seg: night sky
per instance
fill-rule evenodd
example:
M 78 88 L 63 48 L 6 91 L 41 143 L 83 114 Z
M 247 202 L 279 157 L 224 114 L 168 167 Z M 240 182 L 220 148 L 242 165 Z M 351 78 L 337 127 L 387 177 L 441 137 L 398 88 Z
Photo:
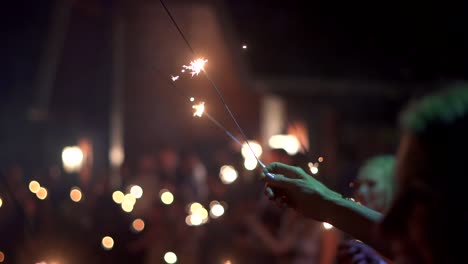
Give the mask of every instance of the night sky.
M 230 0 L 228 9 L 232 11 L 239 37 L 249 44 L 249 60 L 254 66 L 256 72 L 264 74 L 294 74 L 340 78 L 360 78 L 399 81 L 430 81 L 451 78 L 464 79 L 468 76 L 466 70 L 468 66 L 467 36 L 464 18 L 468 10 L 464 5 L 451 5 L 449 1 L 435 1 L 410 3 L 410 1 L 352 1 L 265 1 Z

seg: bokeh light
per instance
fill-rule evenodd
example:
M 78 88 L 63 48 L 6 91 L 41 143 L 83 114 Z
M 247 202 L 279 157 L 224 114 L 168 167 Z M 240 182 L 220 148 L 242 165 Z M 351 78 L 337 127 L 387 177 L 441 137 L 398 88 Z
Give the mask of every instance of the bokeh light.
M 294 155 L 298 153 L 300 149 L 300 143 L 296 136 L 292 135 L 273 135 L 269 140 L 269 146 L 273 149 L 283 149 L 290 155 Z
M 82 193 L 80 189 L 77 187 L 73 187 L 70 192 L 70 197 L 72 201 L 77 202 L 81 201 L 82 197 Z
M 136 198 L 133 194 L 129 193 L 127 194 L 125 194 L 123 200 L 122 204 L 129 204 L 133 206 L 136 202 Z
M 130 193 L 137 199 L 141 198 L 143 195 L 143 190 L 140 186 L 136 185 L 135 185 L 130 188 Z
M 144 230 L 145 226 L 145 222 L 141 219 L 137 218 L 139 219 L 135 219 L 132 223 L 132 230 L 136 232 L 140 232 Z
M 106 236 L 102 238 L 102 242 L 101 243 L 103 248 L 107 250 L 111 250 L 112 249 L 114 245 L 114 241 L 112 237 L 108 236 Z
M 128 203 L 123 202 L 121 205 L 121 207 L 123 211 L 128 213 L 132 212 L 134 208 L 134 204 Z
M 213 218 L 217 218 L 223 215 L 225 211 L 224 207 L 221 204 L 217 203 L 219 204 L 214 204 L 210 209 L 210 216 Z
M 195 202 L 191 204 L 190 203 L 189 209 L 189 213 L 193 214 L 194 213 L 198 210 L 204 207 L 199 203 Z
M 249 157 L 251 158 L 246 158 L 244 161 L 244 165 L 245 169 L 250 170 L 254 170 L 257 166 L 258 163 L 256 159 L 254 158 L 256 157 Z
M 112 195 L 112 198 L 115 203 L 120 204 L 123 202 L 125 194 L 124 196 L 123 192 L 119 191 L 114 191 Z
M 48 193 L 46 188 L 42 187 L 41 186 L 39 190 L 36 194 L 37 198 L 41 200 L 43 200 L 47 198 Z
M 323 162 L 324 160 L 324 158 L 323 157 L 319 157 L 318 160 L 319 162 Z
M 330 224 L 326 222 L 323 222 L 322 224 L 324 228 L 324 229 L 329 230 L 333 228 L 334 227 Z
M 164 256 L 164 259 L 166 263 L 171 264 L 176 263 L 177 261 L 177 255 L 175 253 L 171 252 L 166 252 Z
M 234 167 L 230 165 L 225 165 L 221 167 L 220 170 L 219 176 L 221 180 L 224 184 L 228 184 L 232 183 L 237 179 L 238 175 L 238 174 Z
M 318 167 L 318 163 L 315 163 L 315 164 L 311 162 L 309 162 L 308 165 L 309 168 L 311 173 L 313 174 L 317 174 L 319 171 Z
M 263 152 L 263 150 L 260 144 L 256 141 L 251 140 L 253 141 L 248 141 L 249 144 L 245 143 L 242 146 L 241 152 L 242 156 L 246 159 L 251 157 L 256 158 L 253 156 L 252 149 L 258 159 L 259 158 L 260 158 Z M 249 146 L 250 144 L 250 148 Z
M 168 205 L 172 204 L 174 200 L 174 196 L 173 195 L 169 190 L 165 189 L 163 189 L 162 191 L 161 189 L 160 196 L 161 200 L 164 204 Z
M 37 193 L 39 190 L 41 186 L 40 186 L 39 182 L 33 180 L 33 182 L 32 180 L 29 184 L 29 190 L 33 193 Z
M 5 255 L 1 250 L 0 252 L 0 262 L 4 262 L 5 260 Z
M 0 209 L 2 207 L 3 203 L 3 201 L 1 197 L 0 198 Z
M 65 171 L 70 173 L 73 172 L 79 171 L 83 165 L 84 155 L 81 149 L 77 146 L 68 146 L 63 149 L 62 154 L 62 160 Z

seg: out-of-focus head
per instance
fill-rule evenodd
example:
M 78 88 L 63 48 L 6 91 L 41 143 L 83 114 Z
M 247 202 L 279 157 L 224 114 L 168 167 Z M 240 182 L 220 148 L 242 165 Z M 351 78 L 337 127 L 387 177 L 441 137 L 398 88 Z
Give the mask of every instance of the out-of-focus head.
M 426 97 L 412 104 L 403 114 L 401 120 L 403 135 L 397 159 L 397 194 L 393 204 L 382 224 L 382 230 L 392 238 L 399 254 L 411 258 L 418 258 L 417 263 L 456 263 L 463 255 L 462 244 L 449 242 L 454 234 L 463 237 L 467 236 L 468 210 L 468 204 L 464 182 L 467 159 L 465 154 L 468 148 L 468 86 L 461 86 L 454 87 Z
M 393 198 L 395 186 L 395 178 L 394 174 L 395 168 L 395 157 L 392 155 L 380 155 L 368 159 L 359 170 L 358 175 L 353 187 L 355 188 L 355 197 L 357 201 L 370 208 L 377 211 L 383 212 L 387 210 Z

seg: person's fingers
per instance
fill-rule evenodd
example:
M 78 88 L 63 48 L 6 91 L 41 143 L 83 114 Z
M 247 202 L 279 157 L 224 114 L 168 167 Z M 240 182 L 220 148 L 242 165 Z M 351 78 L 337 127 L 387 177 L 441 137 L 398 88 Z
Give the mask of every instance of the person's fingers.
M 302 178 L 303 176 L 302 174 L 304 173 L 302 169 L 298 167 L 289 165 L 282 163 L 276 162 L 272 162 L 272 163 L 265 167 L 264 170 L 265 175 L 269 172 L 273 174 L 275 176 L 276 174 L 280 174 L 285 175 L 290 178 Z
M 270 187 L 267 185 L 265 185 L 265 189 L 264 192 L 267 197 L 271 200 L 275 198 L 275 194 L 271 187 Z
M 291 190 L 295 186 L 298 179 L 292 179 L 276 173 L 274 178 L 266 177 L 265 176 L 264 181 L 268 186 L 276 191 L 282 192 L 285 190 Z

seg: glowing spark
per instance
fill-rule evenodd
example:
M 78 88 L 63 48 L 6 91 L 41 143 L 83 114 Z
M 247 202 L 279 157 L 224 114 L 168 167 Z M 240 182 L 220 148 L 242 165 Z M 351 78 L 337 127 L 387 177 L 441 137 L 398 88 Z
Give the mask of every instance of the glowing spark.
M 179 79 L 179 76 L 173 76 L 171 75 L 172 82 L 173 80 L 174 82 Z
M 242 46 L 243 49 L 247 49 L 247 45 L 245 44 L 243 45 Z
M 180 71 L 183 73 L 186 71 L 183 69 Z
M 192 108 L 196 110 L 195 111 L 193 115 L 194 116 L 202 117 L 203 114 L 205 109 L 205 103 L 203 102 L 200 103 L 195 105 L 194 104 Z
M 324 223 L 322 224 L 325 229 L 328 230 L 332 229 L 334 227 L 332 225 L 326 222 L 322 222 Z
M 189 101 L 190 99 L 190 102 L 194 102 L 195 100 L 195 98 L 194 97 L 190 97 Z
M 191 61 L 189 66 L 185 65 L 181 66 L 186 69 L 191 70 L 191 72 L 190 72 L 192 76 L 197 75 L 202 71 L 204 71 L 204 67 L 205 63 L 209 60 L 206 60 L 202 58 Z

